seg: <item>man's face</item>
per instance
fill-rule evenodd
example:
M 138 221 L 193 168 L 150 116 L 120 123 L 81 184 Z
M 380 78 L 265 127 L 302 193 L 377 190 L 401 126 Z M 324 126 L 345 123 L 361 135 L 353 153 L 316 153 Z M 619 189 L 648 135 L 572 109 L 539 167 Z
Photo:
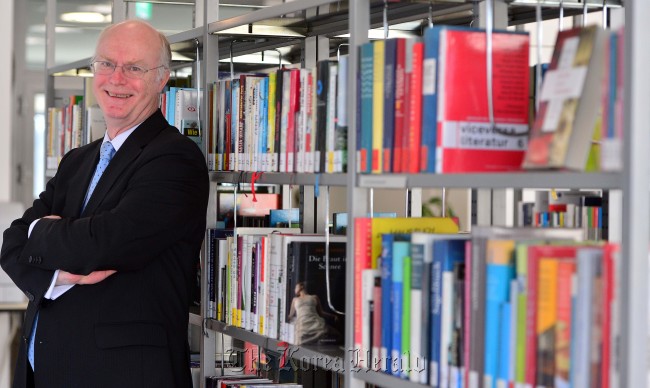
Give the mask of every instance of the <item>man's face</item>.
M 96 54 L 96 60 L 111 62 L 117 66 L 114 72 L 108 75 L 94 75 L 93 90 L 105 117 L 109 133 L 113 136 L 122 131 L 130 128 L 146 119 L 159 107 L 159 93 L 169 77 L 167 72 L 164 77 L 159 77 L 159 69 L 152 70 L 145 73 L 142 79 L 126 77 L 122 65 L 136 65 L 145 69 L 152 69 L 161 65 L 161 48 L 160 41 L 154 31 L 140 25 L 132 24 L 118 26 L 107 32 L 98 43 Z

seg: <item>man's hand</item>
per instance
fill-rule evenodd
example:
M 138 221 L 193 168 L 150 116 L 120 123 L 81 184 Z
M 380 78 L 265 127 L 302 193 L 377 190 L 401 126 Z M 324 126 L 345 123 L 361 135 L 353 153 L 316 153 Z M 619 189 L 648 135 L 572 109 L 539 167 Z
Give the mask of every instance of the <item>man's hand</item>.
M 55 283 L 56 286 L 65 285 L 71 285 L 75 284 L 80 285 L 89 285 L 98 283 L 104 280 L 116 272 L 115 270 L 110 270 L 94 271 L 87 275 L 82 275 L 74 274 L 61 270 L 59 270 L 58 276 Z

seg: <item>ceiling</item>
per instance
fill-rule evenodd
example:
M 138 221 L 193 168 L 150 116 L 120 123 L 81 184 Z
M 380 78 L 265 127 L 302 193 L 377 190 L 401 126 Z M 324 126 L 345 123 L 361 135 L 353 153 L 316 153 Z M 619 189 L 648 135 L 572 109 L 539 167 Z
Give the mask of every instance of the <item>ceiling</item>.
M 95 11 L 107 15 L 111 14 L 111 0 L 57 0 L 57 14 L 55 44 L 55 62 L 57 66 L 90 57 L 93 53 L 94 47 L 99 33 L 109 22 L 89 24 L 63 22 L 60 17 L 62 13 L 77 11 Z M 25 0 L 26 5 L 25 58 L 28 69 L 41 70 L 45 68 L 45 40 L 46 0 Z M 151 4 L 151 16 L 150 23 L 165 34 L 171 34 L 191 29 L 193 25 L 194 9 L 194 0 L 176 0 L 172 3 L 164 3 L 171 0 L 156 0 L 159 2 Z M 219 10 L 222 17 L 229 17 L 249 11 L 260 6 L 281 2 L 283 0 L 227 0 L 234 6 Z M 128 2 L 127 15 L 135 15 L 135 2 Z

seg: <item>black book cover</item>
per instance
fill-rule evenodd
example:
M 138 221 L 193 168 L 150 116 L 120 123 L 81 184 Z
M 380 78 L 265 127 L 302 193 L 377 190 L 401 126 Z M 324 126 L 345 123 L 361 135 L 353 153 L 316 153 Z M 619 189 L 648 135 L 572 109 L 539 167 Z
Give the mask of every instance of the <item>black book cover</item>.
M 325 242 L 317 242 L 298 241 L 289 243 L 287 262 L 287 296 L 286 300 L 287 322 L 293 323 L 294 331 L 294 341 L 295 345 L 306 344 L 343 344 L 344 322 L 344 317 L 336 312 L 345 310 L 345 278 L 346 244 L 342 242 L 331 242 L 329 246 L 329 287 L 327 287 L 327 280 L 325 250 Z

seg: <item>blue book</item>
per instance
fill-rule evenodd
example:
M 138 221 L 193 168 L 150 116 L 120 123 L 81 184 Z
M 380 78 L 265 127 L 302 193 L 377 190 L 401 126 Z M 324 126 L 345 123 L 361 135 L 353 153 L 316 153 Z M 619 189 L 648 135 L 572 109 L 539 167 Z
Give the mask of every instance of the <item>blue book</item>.
M 372 42 L 364 43 L 360 48 L 360 88 L 359 92 L 361 107 L 361 115 L 360 136 L 357 137 L 357 150 L 359 154 L 358 161 L 357 171 L 363 173 L 370 172 L 372 165 L 371 161 L 372 153 L 373 117 L 373 83 L 374 47 Z
M 500 315 L 500 323 L 501 323 L 499 335 L 499 343 L 498 366 L 497 379 L 507 383 L 509 380 L 510 368 L 512 357 L 510 350 L 511 318 L 512 308 L 509 302 L 501 304 Z
M 499 334 L 502 326 L 510 323 L 501 320 L 501 313 L 502 305 L 508 302 L 510 295 L 510 284 L 515 275 L 514 266 L 509 264 L 502 264 L 488 263 L 486 270 L 486 302 L 485 331 L 484 372 L 485 376 L 491 376 L 492 385 L 485 388 L 495 388 L 499 364 Z
M 610 36 L 609 60 L 608 89 L 608 103 L 606 108 L 608 112 L 607 115 L 607 123 L 603 123 L 602 125 L 606 125 L 607 138 L 615 138 L 615 106 L 618 92 L 617 87 L 617 78 L 619 74 L 618 63 L 619 44 L 618 39 L 618 34 L 613 32 Z
M 382 234 L 382 255 L 380 260 L 382 295 L 382 310 L 381 343 L 380 356 L 382 371 L 390 374 L 392 362 L 393 316 L 393 309 L 394 305 L 393 296 L 394 292 L 392 279 L 393 275 L 393 245 L 395 241 L 408 241 L 410 235 L 406 234 Z
M 258 107 L 259 117 L 258 150 L 258 166 L 257 170 L 264 171 L 268 171 L 270 160 L 268 156 L 268 98 L 269 78 L 265 77 L 260 80 L 258 91 L 259 95 L 259 103 Z
M 293 208 L 291 209 L 269 209 L 269 227 L 299 227 L 299 208 Z
M 465 30 L 471 29 L 467 27 L 458 27 L 442 25 L 425 29 L 423 38 L 424 46 L 424 57 L 422 73 L 423 81 L 423 86 L 422 93 L 423 97 L 422 104 L 422 139 L 421 166 L 420 170 L 423 172 L 436 173 L 436 168 L 437 123 L 437 118 L 439 90 L 438 82 L 439 76 L 439 58 L 440 36 L 441 32 L 446 29 Z
M 429 383 L 433 386 L 440 386 L 443 375 L 448 368 L 447 357 L 442 358 L 442 346 L 448 347 L 449 343 L 442 344 L 444 336 L 443 329 L 443 301 L 445 298 L 451 303 L 452 299 L 452 295 L 444 295 L 443 290 L 443 280 L 446 272 L 453 281 L 453 272 L 455 264 L 464 262 L 466 237 L 454 238 L 447 238 L 449 239 L 433 240 L 433 258 L 431 268 L 431 291 L 430 300 L 431 311 L 430 322 L 431 327 L 430 338 L 430 379 Z
M 392 311 L 393 307 L 392 294 L 392 267 L 393 263 L 392 256 L 392 247 L 394 238 L 394 234 L 383 234 L 382 239 L 381 274 L 382 298 L 382 306 L 381 347 L 380 352 L 381 368 L 383 372 L 391 373 L 390 365 L 390 361 L 392 354 L 392 335 L 393 331 L 392 324 Z
M 177 87 L 170 87 L 169 91 L 169 95 L 167 101 L 167 121 L 172 125 L 174 125 L 175 121 L 175 115 L 176 97 L 178 89 Z
M 392 293 L 391 297 L 393 302 L 392 309 L 392 349 L 390 361 L 390 370 L 393 375 L 400 376 L 404 368 L 401 361 L 402 353 L 402 330 L 403 296 L 404 258 L 408 256 L 410 247 L 408 242 L 401 241 L 393 242 L 392 282 Z
M 384 120 L 383 124 L 384 128 L 383 141 L 383 158 L 382 156 L 383 165 L 382 172 L 387 173 L 392 172 L 393 165 L 392 161 L 392 157 L 394 145 L 395 125 L 395 96 L 397 48 L 397 39 L 388 39 L 385 41 L 384 66 Z

